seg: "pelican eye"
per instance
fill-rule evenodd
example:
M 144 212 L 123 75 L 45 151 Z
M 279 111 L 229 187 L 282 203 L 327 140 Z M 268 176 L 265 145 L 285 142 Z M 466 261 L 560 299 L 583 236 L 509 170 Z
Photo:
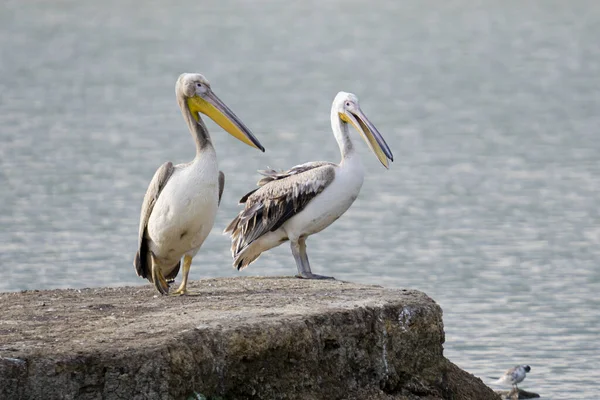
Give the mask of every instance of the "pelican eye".
M 346 104 L 346 107 L 350 107 L 351 105 L 351 103 L 350 102 L 346 102 L 345 106 Z

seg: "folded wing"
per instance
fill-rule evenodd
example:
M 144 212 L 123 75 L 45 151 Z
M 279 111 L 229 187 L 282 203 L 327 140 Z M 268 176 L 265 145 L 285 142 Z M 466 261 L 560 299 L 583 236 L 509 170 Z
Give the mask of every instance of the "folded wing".
M 289 219 L 303 210 L 309 202 L 325 189 L 333 180 L 335 176 L 335 164 L 326 162 L 312 162 L 296 166 L 286 172 L 278 172 L 272 169 L 259 171 L 264 177 L 257 183 L 260 187 L 248 193 L 240 200 L 240 204 L 245 204 L 244 208 L 225 230 L 232 237 L 232 255 L 235 256 L 254 241 L 268 232 L 277 230 Z

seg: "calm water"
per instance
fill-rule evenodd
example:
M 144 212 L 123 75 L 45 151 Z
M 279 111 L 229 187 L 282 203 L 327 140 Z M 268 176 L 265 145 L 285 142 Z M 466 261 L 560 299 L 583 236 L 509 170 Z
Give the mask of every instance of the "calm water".
M 182 1 L 176 9 L 161 1 L 69 1 L 4 0 L 0 16 L 0 290 L 148 284 L 136 276 L 131 261 L 136 247 L 139 210 L 146 187 L 156 168 L 165 161 L 185 162 L 193 158 L 193 145 L 175 102 L 174 83 L 180 72 L 202 72 L 211 80 L 214 90 L 246 123 L 267 148 L 265 155 L 242 144 L 209 123 L 228 184 L 214 230 L 194 262 L 191 278 L 240 275 L 231 268 L 227 238 L 219 234 L 237 211 L 236 200 L 254 185 L 259 167 L 285 168 L 309 160 L 339 160 L 339 154 L 329 127 L 329 106 L 338 90 L 356 92 L 366 113 L 385 136 L 397 159 L 387 172 L 362 143 L 358 143 L 368 172 L 360 198 L 341 220 L 308 242 L 314 271 L 347 280 L 424 290 L 443 307 L 447 335 L 446 356 L 487 382 L 516 363 L 529 363 L 533 370 L 521 387 L 541 393 L 547 399 L 599 399 L 600 335 L 600 4 L 596 1 L 353 1 L 307 0 L 289 5 L 280 1 Z M 295 273 L 295 263 L 286 245 L 264 255 L 242 275 L 278 275 Z

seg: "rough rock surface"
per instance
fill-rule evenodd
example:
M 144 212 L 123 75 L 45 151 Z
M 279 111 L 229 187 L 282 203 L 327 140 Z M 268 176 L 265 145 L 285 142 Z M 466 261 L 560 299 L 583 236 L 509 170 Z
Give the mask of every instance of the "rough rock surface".
M 496 400 L 500 397 L 475 377 L 463 371 L 444 358 L 442 311 L 434 301 L 421 292 L 361 285 L 338 281 L 309 281 L 292 278 L 236 278 L 193 281 L 189 288 L 198 292 L 198 296 L 158 297 L 151 286 L 0 293 L 0 399 L 184 399 L 195 392 L 210 398 L 233 399 L 456 399 Z

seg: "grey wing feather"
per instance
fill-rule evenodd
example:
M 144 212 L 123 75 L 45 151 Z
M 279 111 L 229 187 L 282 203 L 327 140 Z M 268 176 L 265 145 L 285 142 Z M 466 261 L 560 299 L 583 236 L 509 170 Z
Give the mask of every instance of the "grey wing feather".
M 138 242 L 138 251 L 134 260 L 134 264 L 138 276 L 145 278 L 150 276 L 150 267 L 149 263 L 146 259 L 148 249 L 146 241 L 144 237 L 147 225 L 154 206 L 162 190 L 172 175 L 175 168 L 171 162 L 166 162 L 156 171 L 151 181 L 144 197 L 140 216 L 140 220 Z
M 269 180 L 261 179 L 262 185 L 242 198 L 245 207 L 226 229 L 224 233 L 230 233 L 232 238 L 232 254 L 236 255 L 255 240 L 270 231 L 275 231 L 289 219 L 304 209 L 308 203 L 326 188 L 333 180 L 335 176 L 335 164 L 329 163 L 308 163 L 293 168 L 283 173 L 278 173 L 272 170 L 262 172 Z
M 284 179 L 290 176 L 299 174 L 325 165 L 330 165 L 332 166 L 336 164 L 328 162 L 320 161 L 315 162 L 309 162 L 295 166 L 290 169 L 286 171 L 277 171 L 273 169 L 269 168 L 265 170 L 258 170 L 259 174 L 265 176 L 258 181 L 257 185 L 261 187 L 270 182 L 277 180 Z
M 261 187 L 270 182 L 287 178 L 291 176 L 317 168 L 321 166 L 328 165 L 335 166 L 335 164 L 328 162 L 323 162 L 310 162 L 293 167 L 289 170 L 285 171 L 277 171 L 271 168 L 264 170 L 258 170 L 259 174 L 264 176 L 257 183 L 258 188 L 253 190 L 249 192 L 245 195 L 239 200 L 239 204 L 244 204 L 251 195 L 260 189 Z
M 220 205 L 221 200 L 224 189 L 225 179 L 224 173 L 221 171 L 219 171 L 219 175 L 218 180 L 219 188 L 218 205 Z

